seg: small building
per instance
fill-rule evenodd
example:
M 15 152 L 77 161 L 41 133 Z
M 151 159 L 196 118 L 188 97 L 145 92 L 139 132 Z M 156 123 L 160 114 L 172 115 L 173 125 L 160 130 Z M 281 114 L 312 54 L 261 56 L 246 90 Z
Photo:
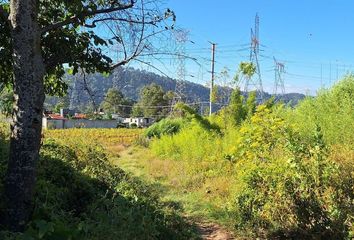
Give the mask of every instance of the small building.
M 87 119 L 85 114 L 79 114 L 75 113 L 71 114 L 67 114 L 70 118 L 65 117 L 65 112 L 61 110 L 61 114 L 45 114 L 43 117 L 42 121 L 42 125 L 43 129 L 57 129 L 80 128 L 116 128 L 118 124 L 117 120 L 93 120 Z
M 118 114 L 111 114 L 111 118 L 117 120 L 118 123 L 124 123 L 125 118 Z
M 154 123 L 154 119 L 153 118 L 145 117 L 132 117 L 128 118 L 124 118 L 126 119 L 122 122 L 130 126 L 134 125 L 135 123 L 136 127 L 142 128 L 145 127 L 148 127 Z

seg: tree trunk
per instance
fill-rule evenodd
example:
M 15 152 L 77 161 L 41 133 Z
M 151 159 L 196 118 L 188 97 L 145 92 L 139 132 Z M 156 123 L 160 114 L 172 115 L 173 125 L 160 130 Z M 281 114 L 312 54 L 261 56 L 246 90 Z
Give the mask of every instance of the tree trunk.
M 45 95 L 44 94 L 43 79 L 45 73 L 40 44 L 40 33 L 37 21 L 37 10 L 38 4 L 37 0 L 11 0 L 10 7 L 10 17 L 12 28 L 14 72 L 14 99 L 13 120 L 11 127 L 10 153 L 5 184 L 6 209 L 5 220 L 5 224 L 13 231 L 23 231 L 31 216 L 33 207 L 32 203 L 34 191 L 36 175 L 36 167 L 39 156 L 40 143 L 41 139 L 43 104 Z

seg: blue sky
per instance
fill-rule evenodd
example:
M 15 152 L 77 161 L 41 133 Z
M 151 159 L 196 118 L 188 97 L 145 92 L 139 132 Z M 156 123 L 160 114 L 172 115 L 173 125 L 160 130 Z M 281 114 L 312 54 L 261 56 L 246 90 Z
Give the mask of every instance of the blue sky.
M 250 28 L 253 27 L 255 14 L 258 13 L 260 18 L 260 27 L 261 57 L 260 62 L 265 91 L 272 92 L 274 83 L 273 56 L 285 63 L 285 72 L 284 77 L 286 92 L 299 92 L 313 94 L 320 88 L 321 84 L 325 87 L 329 86 L 346 73 L 354 69 L 354 1 L 344 0 L 254 0 L 243 1 L 235 0 L 214 1 L 208 0 L 165 0 L 165 6 L 174 10 L 177 16 L 177 26 L 189 30 L 189 39 L 195 43 L 189 42 L 186 46 L 186 54 L 197 58 L 201 65 L 199 66 L 190 61 L 186 62 L 187 80 L 204 84 L 210 80 L 210 45 L 208 41 L 217 42 L 216 53 L 216 72 L 219 73 L 223 67 L 229 68 L 231 77 L 235 74 L 238 64 L 242 61 L 248 61 L 249 50 L 243 50 L 250 41 Z M 166 72 L 173 77 L 175 70 L 175 64 L 165 67 Z

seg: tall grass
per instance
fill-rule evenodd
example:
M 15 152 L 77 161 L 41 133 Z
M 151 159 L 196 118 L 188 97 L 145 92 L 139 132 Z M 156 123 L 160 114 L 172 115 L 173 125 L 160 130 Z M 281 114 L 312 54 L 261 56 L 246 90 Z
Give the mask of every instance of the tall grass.
M 325 141 L 330 144 L 345 144 L 354 146 L 354 75 L 349 75 L 330 89 L 320 91 L 317 97 L 309 97 L 304 100 L 294 109 L 292 109 L 287 112 L 288 116 L 286 117 L 288 121 L 294 124 L 300 133 L 304 136 L 308 136 L 317 124 L 320 126 L 323 132 Z
M 199 193 L 194 195 L 198 200 L 190 201 L 213 205 L 215 209 L 210 209 L 220 222 L 227 222 L 229 226 L 235 226 L 235 230 L 250 237 L 276 237 L 291 238 L 296 236 L 304 238 L 323 238 L 330 239 L 349 238 L 353 236 L 354 198 L 354 167 L 353 150 L 354 142 L 354 76 L 349 76 L 330 89 L 321 91 L 317 97 L 304 99 L 294 110 L 280 105 L 267 104 L 261 105 L 241 122 L 224 124 L 221 120 L 234 119 L 225 115 L 229 111 L 222 111 L 220 116 L 216 115 L 211 119 L 220 125 L 221 132 L 209 131 L 197 122 L 173 135 L 163 135 L 151 143 L 150 148 L 157 156 L 182 168 L 184 173 L 169 172 L 168 177 L 174 178 L 187 193 Z M 218 215 L 221 210 L 226 214 Z

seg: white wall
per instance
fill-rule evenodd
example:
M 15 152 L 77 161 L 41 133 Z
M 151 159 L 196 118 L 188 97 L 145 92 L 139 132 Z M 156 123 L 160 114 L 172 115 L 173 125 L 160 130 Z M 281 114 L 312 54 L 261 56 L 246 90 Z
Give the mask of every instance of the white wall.
M 67 119 L 69 120 L 65 120 L 64 128 L 116 128 L 117 126 L 117 120 L 97 120 L 79 119 Z
M 117 121 L 115 120 L 98 120 L 78 119 L 70 119 L 60 120 L 43 118 L 43 128 L 46 129 L 55 129 L 76 128 L 116 128 L 117 126 Z
M 128 124 L 130 125 L 134 123 L 138 126 L 136 127 L 147 127 L 151 125 L 154 121 L 153 119 L 149 118 L 135 117 L 137 118 L 126 118 L 123 122 Z M 147 119 L 149 119 L 149 121 L 147 124 Z

